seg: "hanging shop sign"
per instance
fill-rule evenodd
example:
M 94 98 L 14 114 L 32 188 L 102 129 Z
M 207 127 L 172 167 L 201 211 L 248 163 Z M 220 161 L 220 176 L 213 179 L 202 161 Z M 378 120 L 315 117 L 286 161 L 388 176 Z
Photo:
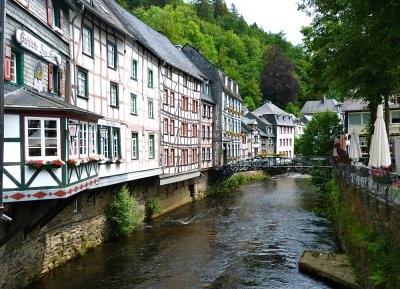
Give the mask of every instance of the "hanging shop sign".
M 18 29 L 16 32 L 16 38 L 17 42 L 21 44 L 21 46 L 39 56 L 47 60 L 47 61 L 56 65 L 61 65 L 62 61 L 62 57 L 55 50 L 44 43 L 35 37 L 31 34 L 24 30 Z

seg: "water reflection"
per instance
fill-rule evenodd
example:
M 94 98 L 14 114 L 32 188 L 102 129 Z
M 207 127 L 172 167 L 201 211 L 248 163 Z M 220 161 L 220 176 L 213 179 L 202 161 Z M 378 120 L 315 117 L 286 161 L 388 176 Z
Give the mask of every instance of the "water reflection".
M 244 186 L 230 198 L 218 199 L 210 199 L 183 207 L 157 220 L 128 238 L 104 245 L 82 258 L 72 261 L 29 288 L 83 288 L 87 289 L 140 288 L 161 288 L 165 289 L 194 288 L 220 289 L 251 288 L 330 288 L 298 272 L 297 262 L 303 250 L 316 250 L 331 251 L 336 249 L 335 238 L 331 224 L 324 219 L 317 217 L 306 209 L 315 205 L 317 199 L 308 186 L 306 180 L 286 176 Z

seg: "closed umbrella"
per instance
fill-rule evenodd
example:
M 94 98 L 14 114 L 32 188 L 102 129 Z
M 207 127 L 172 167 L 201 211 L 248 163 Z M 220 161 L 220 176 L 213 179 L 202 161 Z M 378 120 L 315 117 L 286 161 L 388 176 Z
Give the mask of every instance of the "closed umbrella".
M 350 160 L 351 158 L 354 162 L 358 162 L 362 155 L 360 146 L 358 134 L 354 131 L 351 134 L 350 143 L 349 154 Z
M 378 168 L 383 167 L 388 167 L 391 165 L 391 161 L 389 145 L 388 140 L 385 123 L 383 117 L 383 109 L 382 105 L 378 105 L 377 113 L 377 117 L 374 126 L 374 133 L 371 140 L 370 151 L 369 166 Z

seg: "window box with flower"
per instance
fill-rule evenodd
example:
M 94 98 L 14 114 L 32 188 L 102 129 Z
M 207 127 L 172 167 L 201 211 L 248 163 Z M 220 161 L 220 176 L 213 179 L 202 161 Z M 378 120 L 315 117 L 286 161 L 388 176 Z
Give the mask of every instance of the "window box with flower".
M 371 169 L 370 171 L 372 180 L 378 184 L 383 185 L 388 185 L 392 184 L 392 179 L 389 172 L 387 171 L 379 170 L 375 169 Z
M 53 169 L 60 168 L 65 164 L 63 161 L 56 159 L 58 160 L 28 160 L 24 163 L 31 169 Z

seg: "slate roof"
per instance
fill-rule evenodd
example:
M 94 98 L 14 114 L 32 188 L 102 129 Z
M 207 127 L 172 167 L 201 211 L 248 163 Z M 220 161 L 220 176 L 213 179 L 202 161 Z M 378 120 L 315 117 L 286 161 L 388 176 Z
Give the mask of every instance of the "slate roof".
M 270 102 L 266 102 L 260 107 L 253 111 L 254 114 L 258 116 L 273 114 L 282 115 L 288 115 L 290 114 L 286 112 L 281 109 L 272 103 Z
M 263 118 L 266 118 L 268 122 L 274 125 L 281 126 L 295 126 L 292 116 L 290 114 L 284 115 L 270 114 L 268 115 L 264 115 Z
M 210 103 L 215 104 L 215 102 L 210 94 L 205 93 L 201 92 L 200 95 L 201 100 L 206 101 Z
M 67 113 L 86 118 L 91 119 L 98 119 L 103 118 L 102 116 L 91 112 L 68 103 L 64 99 L 52 96 L 47 96 L 39 94 L 32 89 L 26 87 L 24 88 L 17 87 L 9 84 L 5 84 L 4 89 L 4 104 L 5 110 L 23 110 L 58 113 L 62 114 Z
M 105 22 L 124 33 L 129 35 L 133 38 L 134 38 L 132 34 L 130 33 L 128 29 L 125 28 L 124 24 L 120 21 L 118 16 L 113 9 L 110 9 L 106 3 L 113 2 L 113 0 L 91 0 L 93 1 L 93 5 L 89 5 L 91 4 L 84 2 L 86 1 L 81 1 L 85 6 L 85 10 L 89 10 L 90 11 L 101 19 Z
M 243 123 L 245 123 L 247 125 L 253 124 L 257 124 L 257 121 L 255 119 L 251 119 L 247 117 L 243 116 L 241 119 Z
M 134 16 L 125 10 L 114 1 L 116 0 L 109 0 L 106 2 L 109 9 L 113 11 L 124 25 L 133 36 L 137 40 L 155 55 L 170 65 L 198 79 L 206 78 L 202 72 L 192 63 L 182 51 L 180 47 L 177 47 L 170 42 L 167 37 L 156 31 L 151 28 Z
M 346 100 L 343 102 L 343 106 L 342 111 L 367 111 L 368 109 L 368 103 L 360 99 L 348 99 L 350 100 Z
M 303 114 L 312 114 L 317 113 L 324 112 L 328 110 L 329 111 L 340 113 L 341 109 L 342 103 L 337 101 L 334 99 L 326 99 L 324 96 L 321 100 L 311 101 L 306 101 L 300 112 Z
M 258 116 L 252 112 L 250 112 L 245 115 L 246 119 L 247 118 L 256 120 L 259 130 L 259 133 L 262 132 L 267 136 L 271 137 L 275 137 L 275 134 L 273 133 L 268 133 L 267 131 L 267 127 L 273 125 L 264 118 L 262 118 Z
M 241 131 L 248 133 L 252 133 L 250 132 L 253 131 L 253 129 L 249 126 L 246 124 L 242 122 L 241 125 L 241 129 L 242 127 Z

